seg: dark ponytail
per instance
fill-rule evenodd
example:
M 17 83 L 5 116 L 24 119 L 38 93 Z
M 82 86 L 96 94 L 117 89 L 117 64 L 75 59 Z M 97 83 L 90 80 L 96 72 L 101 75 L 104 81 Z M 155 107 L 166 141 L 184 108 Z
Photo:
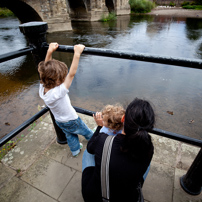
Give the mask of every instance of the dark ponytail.
M 151 148 L 152 143 L 151 142 L 151 138 L 149 134 L 148 133 L 154 126 L 155 121 L 155 117 L 153 109 L 148 101 L 143 100 L 136 98 L 129 104 L 126 110 L 125 117 L 124 125 L 125 139 L 122 149 L 122 151 L 127 152 L 133 157 L 136 158 L 142 158 L 146 155 L 147 155 Z

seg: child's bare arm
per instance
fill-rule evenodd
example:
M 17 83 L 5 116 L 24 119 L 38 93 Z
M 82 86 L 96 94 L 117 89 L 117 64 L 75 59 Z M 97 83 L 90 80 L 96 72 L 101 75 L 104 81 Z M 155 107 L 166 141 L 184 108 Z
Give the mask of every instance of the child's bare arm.
M 68 87 L 70 87 L 74 77 L 77 71 L 78 66 L 81 53 L 82 53 L 85 47 L 84 45 L 78 44 L 80 45 L 75 45 L 74 48 L 74 54 L 71 66 L 68 74 L 64 82 L 65 87 L 68 89 L 70 88 Z
M 49 48 L 48 48 L 46 56 L 45 61 L 46 62 L 52 59 L 52 54 L 58 47 L 59 46 L 58 43 L 50 43 L 49 46 Z

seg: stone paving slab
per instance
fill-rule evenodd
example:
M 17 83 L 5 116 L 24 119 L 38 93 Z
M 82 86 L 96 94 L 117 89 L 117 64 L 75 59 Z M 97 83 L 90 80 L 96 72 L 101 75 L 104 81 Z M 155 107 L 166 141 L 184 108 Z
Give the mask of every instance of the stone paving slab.
M 73 177 L 63 192 L 59 199 L 60 202 L 82 202 L 84 201 L 81 193 L 81 179 L 82 173 L 77 171 L 74 175 Z
M 74 175 L 76 171 L 75 170 L 55 161 L 45 156 L 42 156 L 36 163 L 31 166 L 21 178 L 21 179 L 29 184 L 45 193 L 53 198 L 57 200 L 67 185 Z
M 41 191 L 34 188 L 28 184 L 24 182 L 16 177 L 13 177 L 12 180 L 11 179 L 7 185 L 0 189 L 0 201 L 3 202 L 40 202 L 55 202 L 57 201 L 53 199 L 42 192 Z
M 151 133 L 153 143 L 154 145 L 154 155 L 152 161 L 159 162 L 157 163 L 165 164 L 169 166 L 175 167 L 176 163 L 176 156 L 178 155 L 179 143 L 180 142 L 175 141 L 171 141 L 170 139 L 163 137 L 152 134 Z
M 153 143 L 154 145 L 154 155 L 152 161 L 159 162 L 157 163 L 165 164 L 172 167 L 176 167 L 181 169 L 188 170 L 190 166 L 200 150 L 200 148 L 199 147 L 195 147 L 184 143 L 166 138 L 152 134 L 151 133 Z
M 60 163 L 70 167 L 76 170 L 81 172 L 82 170 L 82 159 L 83 153 L 86 148 L 87 142 L 87 140 L 86 140 L 80 136 L 79 135 L 79 139 L 82 144 L 83 144 L 83 148 L 80 154 L 76 158 L 72 156 L 71 152 L 67 144 L 63 145 L 58 144 L 56 141 L 49 147 L 45 153 L 45 155 L 54 160 L 60 162 Z
M 173 202 L 202 202 L 202 193 L 199 195 L 195 196 L 187 194 L 182 188 L 180 184 L 180 177 L 181 177 L 186 174 L 186 171 L 185 170 L 177 169 L 176 167 L 175 172 L 175 176 L 174 187 Z
M 17 174 L 17 172 L 7 166 L 3 165 L 5 164 L 0 163 L 0 172 L 1 170 L 0 175 L 0 190 L 4 185 L 4 184 L 10 180 L 11 178 Z
M 173 189 L 173 185 L 175 169 L 169 166 L 162 164 L 157 163 L 153 161 L 152 160 L 150 171 L 145 181 L 143 188 L 143 194 L 145 199 L 152 202 L 172 202 Z
M 56 136 L 52 124 L 50 124 L 46 123 L 46 119 L 45 119 L 36 126 L 34 126 L 36 127 L 32 130 L 30 132 L 22 141 L 18 142 L 17 146 L 12 150 L 8 152 L 8 153 L 2 160 L 2 161 L 5 165 L 10 166 L 15 169 L 23 171 L 27 169 L 41 154 L 48 145 L 54 140 Z
M 181 148 L 180 146 L 180 151 L 178 156 L 179 160 L 176 166 L 176 167 L 184 170 L 188 170 L 200 150 L 200 148 L 199 147 L 195 147 L 187 144 L 181 143 L 180 142 Z

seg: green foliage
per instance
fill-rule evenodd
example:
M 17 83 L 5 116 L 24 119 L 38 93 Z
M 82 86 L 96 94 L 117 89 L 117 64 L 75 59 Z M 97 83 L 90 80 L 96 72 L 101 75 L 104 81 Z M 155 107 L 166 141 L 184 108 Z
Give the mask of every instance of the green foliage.
M 202 5 L 187 5 L 182 7 L 185 9 L 189 9 L 202 10 Z
M 12 13 L 9 9 L 5 8 L 0 8 L 0 17 L 5 17 L 14 16 L 13 11 Z
M 202 0 L 195 0 L 195 5 L 202 5 Z
M 18 169 L 16 170 L 18 174 L 19 173 L 21 172 L 21 169 Z
M 175 5 L 175 3 L 171 1 L 169 4 L 170 7 L 174 7 Z
M 198 6 L 196 7 L 200 8 L 200 5 L 202 5 L 202 0 L 197 0 L 194 2 L 189 2 L 185 1 L 180 5 L 184 8 L 185 7 L 187 9 L 198 9 L 194 7 L 195 8 L 189 6 Z M 184 6 L 188 6 L 187 8 Z M 202 10 L 200 9 L 197 10 Z
M 21 137 L 20 137 L 15 140 L 11 140 L 7 142 L 7 143 L 3 145 L 0 151 L 0 160 L 12 149 L 13 149 L 20 140 L 22 140 L 22 139 L 24 136 L 22 133 Z
M 181 5 L 182 7 L 185 6 L 189 5 L 190 3 L 186 1 L 184 1 Z
M 116 20 L 116 14 L 113 12 L 110 13 L 106 16 L 102 15 L 104 16 L 102 16 L 100 21 L 104 22 Z
M 29 127 L 28 131 L 34 130 L 33 129 L 36 125 L 36 121 L 34 122 L 31 124 L 30 125 L 30 129 Z
M 155 3 L 152 2 L 148 0 L 129 0 L 129 3 L 131 7 L 131 11 L 135 13 L 147 13 L 151 11 L 151 8 L 152 10 L 155 6 Z

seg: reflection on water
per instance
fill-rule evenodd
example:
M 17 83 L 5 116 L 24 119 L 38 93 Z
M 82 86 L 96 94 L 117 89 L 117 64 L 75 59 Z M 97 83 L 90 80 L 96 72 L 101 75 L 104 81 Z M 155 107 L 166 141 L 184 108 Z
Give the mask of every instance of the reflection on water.
M 197 19 L 189 18 L 187 19 L 186 20 L 186 28 L 187 26 L 186 32 L 187 38 L 190 40 L 199 40 L 201 38 L 202 34 L 202 21 L 201 19 Z
M 200 133 L 201 129 L 200 123 L 202 118 L 201 114 L 202 108 L 202 91 L 201 71 L 181 67 L 126 60 L 86 55 L 83 54 L 81 58 L 79 68 L 74 80 L 70 89 L 70 95 L 73 105 L 94 111 L 102 109 L 103 106 L 107 104 L 121 103 L 126 106 L 133 98 L 137 97 L 150 100 L 154 106 L 157 116 L 157 122 L 156 127 L 166 130 L 197 138 L 202 137 Z M 202 59 L 202 50 L 201 46 L 202 36 L 202 19 L 196 19 L 176 18 L 144 15 L 134 16 L 119 16 L 117 20 L 109 23 L 95 22 L 72 22 L 73 31 L 53 33 L 47 35 L 47 42 L 56 41 L 60 44 L 75 45 L 73 44 L 82 43 L 88 47 L 95 47 L 134 52 L 178 57 Z M 16 59 L 9 62 L 2 63 L 0 70 L 0 81 L 5 86 L 0 95 L 1 109 L 5 109 L 7 105 L 11 108 L 15 101 L 15 107 L 11 111 L 15 111 L 19 104 L 26 107 L 20 109 L 23 115 L 33 110 L 38 104 L 42 105 L 42 101 L 39 99 L 37 91 L 38 87 L 38 76 L 35 70 L 35 66 L 30 56 L 25 56 L 14 62 Z M 17 41 L 21 41 L 19 46 L 16 49 L 27 46 L 24 37 L 20 33 L 15 36 L 4 32 L 5 28 L 0 27 L 0 42 L 7 45 L 10 40 L 9 46 Z M 0 117 L 3 121 L 1 129 L 1 135 L 4 135 L 11 126 L 5 126 L 4 123 L 8 122 L 7 117 L 12 118 L 12 116 L 8 116 L 9 110 L 4 110 Z M 69 67 L 71 63 L 72 54 L 55 52 L 54 57 L 65 62 Z M 10 19 L 7 24 L 11 24 L 9 29 L 14 29 L 19 32 L 17 28 L 18 24 L 16 19 Z M 168 114 L 167 111 L 173 111 L 173 115 Z M 2 71 L 2 64 L 5 65 Z M 16 88 L 13 87 L 15 82 Z M 10 47 L 10 51 L 14 49 Z M 7 104 L 6 100 L 10 100 Z M 195 120 L 190 123 L 190 120 Z
M 0 121 L 0 137 L 4 136 L 5 134 L 10 132 L 19 125 L 23 123 L 27 119 L 34 115 L 38 111 L 37 106 L 38 104 L 42 104 L 42 102 L 39 98 L 38 93 L 38 76 L 35 65 L 33 59 L 32 55 L 27 55 L 6 62 L 0 63 Z M 13 51 L 18 50 L 27 46 L 27 42 L 23 34 L 19 30 L 19 23 L 18 19 L 12 17 L 8 18 L 0 18 L 0 42 L 1 46 L 0 51 L 0 55 Z

